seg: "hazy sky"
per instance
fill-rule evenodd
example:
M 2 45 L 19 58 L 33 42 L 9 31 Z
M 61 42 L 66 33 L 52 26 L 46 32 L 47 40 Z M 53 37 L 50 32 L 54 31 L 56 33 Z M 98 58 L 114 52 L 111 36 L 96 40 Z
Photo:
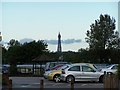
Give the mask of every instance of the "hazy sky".
M 1 9 L 2 7 L 2 22 L 0 22 L 0 26 L 2 26 L 2 28 L 0 31 L 2 32 L 3 40 L 3 41 L 7 42 L 11 39 L 13 39 L 20 40 L 25 38 L 30 39 L 39 40 L 45 40 L 49 41 L 48 45 L 48 49 L 52 51 L 56 51 L 57 45 L 49 42 L 57 40 L 57 36 L 60 31 L 62 38 L 62 39 L 64 42 L 63 44 L 62 42 L 62 47 L 63 51 L 67 51 L 69 50 L 76 51 L 81 48 L 86 48 L 88 45 L 85 43 L 86 31 L 90 29 L 90 25 L 97 19 L 99 19 L 100 14 L 107 14 L 116 19 L 116 27 L 119 27 L 118 26 L 118 3 L 116 2 L 2 2 L 2 6 L 0 6 Z M 116 28 L 117 31 L 118 28 Z

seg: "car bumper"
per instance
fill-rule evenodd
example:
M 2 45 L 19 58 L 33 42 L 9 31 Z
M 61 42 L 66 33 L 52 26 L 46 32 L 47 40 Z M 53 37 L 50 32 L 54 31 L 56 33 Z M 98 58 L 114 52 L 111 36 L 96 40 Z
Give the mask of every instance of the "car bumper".
M 46 80 L 48 77 L 48 76 L 49 75 L 45 74 L 43 75 Z

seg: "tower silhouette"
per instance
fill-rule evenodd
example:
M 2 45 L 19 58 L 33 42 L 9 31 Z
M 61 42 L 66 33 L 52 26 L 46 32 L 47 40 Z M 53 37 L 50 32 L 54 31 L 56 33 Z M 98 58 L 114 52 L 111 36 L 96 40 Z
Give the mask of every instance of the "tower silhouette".
M 62 52 L 61 41 L 61 36 L 59 31 L 58 38 L 58 43 L 57 52 L 60 53 Z
M 57 50 L 58 56 L 58 60 L 63 61 L 62 49 L 61 44 L 61 36 L 59 31 L 58 38 L 58 45 Z

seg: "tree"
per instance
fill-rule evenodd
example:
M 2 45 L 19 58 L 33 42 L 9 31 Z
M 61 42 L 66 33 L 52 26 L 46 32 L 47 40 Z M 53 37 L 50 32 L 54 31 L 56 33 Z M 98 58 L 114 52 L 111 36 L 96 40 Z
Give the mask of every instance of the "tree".
M 47 48 L 47 44 L 42 40 L 40 40 L 36 41 L 38 42 L 34 41 L 27 43 L 27 42 L 23 44 L 21 44 L 16 40 L 13 39 L 9 41 L 11 42 L 8 43 L 9 47 L 7 53 L 7 58 L 9 62 L 10 63 L 14 63 L 12 62 L 17 63 L 19 62 L 24 63 L 30 63 L 33 61 L 31 60 L 42 54 L 43 53 L 49 51 L 45 48 Z
M 109 47 L 113 47 L 111 46 L 115 44 L 112 44 L 115 37 L 116 37 L 115 32 L 115 19 L 110 17 L 110 16 L 106 14 L 104 15 L 101 14 L 100 17 L 101 18 L 94 21 L 96 22 L 91 25 L 90 26 L 90 30 L 87 30 L 86 36 L 87 34 L 86 41 L 88 44 L 89 42 L 90 49 L 105 49 Z
M 33 59 L 42 54 L 45 52 L 47 52 L 47 51 L 46 47 L 47 49 L 47 44 L 43 42 L 45 41 L 41 40 L 40 40 L 36 42 L 37 41 L 33 41 L 28 43 L 20 44 L 17 40 L 11 39 L 9 43 L 7 44 L 9 45 L 8 50 L 6 54 L 7 57 L 6 58 L 10 65 L 10 72 L 13 72 L 9 74 L 15 75 L 17 71 L 16 72 L 17 68 L 16 67 L 17 63 L 32 63 L 32 59 Z
M 6 59 L 10 65 L 10 75 L 16 75 L 17 73 L 17 62 L 19 59 L 19 52 L 21 45 L 18 41 L 19 40 L 11 39 L 8 44 L 8 49 L 6 55 L 7 56 Z
M 9 45 L 8 48 L 11 47 L 16 46 L 20 46 L 20 43 L 17 41 L 19 40 L 11 39 L 8 44 Z
M 2 64 L 8 63 L 7 62 L 6 58 L 7 56 L 6 57 L 7 49 L 4 47 L 2 47 Z
M 47 48 L 47 44 L 42 40 L 41 40 L 36 41 L 38 42 L 34 41 L 28 43 L 24 43 L 22 46 L 22 51 L 23 55 L 22 56 L 24 61 L 22 62 L 26 63 L 30 63 L 33 61 L 31 60 L 39 56 L 40 55 L 41 55 L 46 52 L 48 52 Z
M 118 48 L 117 38 L 118 38 L 117 32 L 115 30 L 115 20 L 112 16 L 112 18 L 108 15 L 107 14 L 103 15 L 101 14 L 99 18 L 100 19 L 95 20 L 95 23 L 91 24 L 90 26 L 90 30 L 87 30 L 86 36 L 88 36 L 84 39 L 86 39 L 86 41 L 89 45 L 89 49 L 94 51 L 91 53 L 96 54 L 98 54 L 98 56 L 96 55 L 100 61 L 101 62 L 107 63 L 109 61 L 105 61 L 109 59 L 109 51 L 108 53 L 107 49 L 111 49 Z

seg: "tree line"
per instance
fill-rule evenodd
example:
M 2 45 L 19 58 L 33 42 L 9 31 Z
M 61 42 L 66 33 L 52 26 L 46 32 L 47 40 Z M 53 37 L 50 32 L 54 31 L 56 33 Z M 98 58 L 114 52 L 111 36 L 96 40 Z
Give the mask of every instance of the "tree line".
M 99 18 L 100 19 L 95 20 L 95 22 L 90 25 L 90 30 L 87 30 L 86 35 L 85 41 L 89 44 L 89 47 L 85 49 L 82 48 L 80 49 L 76 52 L 71 51 L 63 52 L 62 51 L 63 59 L 64 61 L 73 62 L 82 62 L 99 63 L 109 63 L 107 64 L 115 63 L 119 63 L 120 59 L 120 42 L 119 33 L 115 30 L 116 28 L 115 19 L 112 17 L 111 19 L 110 15 L 104 14 L 106 15 L 102 15 L 102 13 Z M 20 64 L 28 63 L 32 63 L 32 60 L 37 57 L 43 54 L 45 54 L 49 56 L 53 56 L 57 61 L 58 57 L 58 53 L 56 52 L 50 52 L 47 48 L 48 45 L 42 40 L 34 41 L 27 43 L 21 44 L 21 43 L 17 41 L 19 40 L 11 39 L 8 44 L 8 49 L 2 47 L 2 62 L 4 63 L 13 64 L 15 65 L 19 63 Z

